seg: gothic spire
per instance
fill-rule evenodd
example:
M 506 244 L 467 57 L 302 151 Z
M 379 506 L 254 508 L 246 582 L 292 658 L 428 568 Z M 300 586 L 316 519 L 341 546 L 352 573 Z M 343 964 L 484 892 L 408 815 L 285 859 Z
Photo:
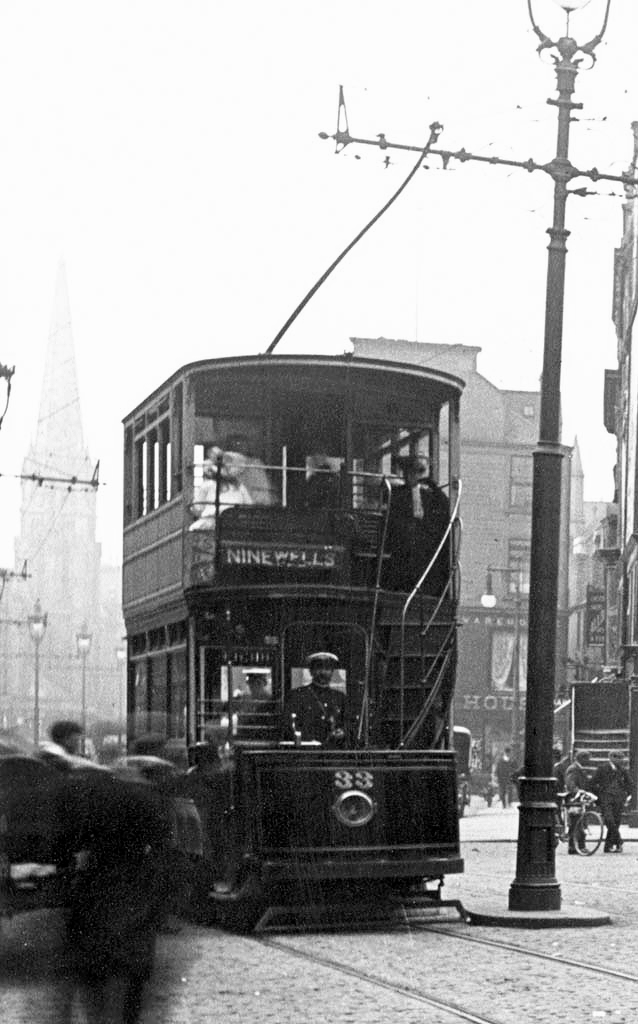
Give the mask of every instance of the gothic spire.
M 78 384 L 65 265 L 61 260 L 57 272 L 53 306 L 46 353 L 35 442 L 31 447 L 27 461 L 29 465 L 27 472 L 36 470 L 42 473 L 74 475 L 84 470 L 89 460 L 84 445 Z

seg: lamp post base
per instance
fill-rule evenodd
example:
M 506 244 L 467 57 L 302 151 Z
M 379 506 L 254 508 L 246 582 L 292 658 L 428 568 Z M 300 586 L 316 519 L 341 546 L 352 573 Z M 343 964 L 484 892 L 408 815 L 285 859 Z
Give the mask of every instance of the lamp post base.
M 555 820 L 556 808 L 555 799 L 556 781 L 553 777 L 535 778 L 522 777 L 519 781 L 520 802 L 519 807 L 519 827 L 517 851 L 517 871 L 509 893 L 509 909 L 516 911 L 532 911 L 559 910 L 561 906 L 561 889 L 555 874 Z

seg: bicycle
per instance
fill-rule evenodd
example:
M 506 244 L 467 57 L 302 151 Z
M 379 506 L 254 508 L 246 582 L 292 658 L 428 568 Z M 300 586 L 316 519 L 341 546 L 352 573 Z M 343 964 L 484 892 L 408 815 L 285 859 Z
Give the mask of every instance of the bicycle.
M 557 809 L 555 813 L 555 825 L 554 829 L 555 845 L 561 842 L 568 842 L 580 856 L 592 856 L 599 848 L 603 839 L 604 823 L 602 817 L 593 807 L 597 799 L 594 794 L 581 790 L 574 794 L 564 792 L 557 794 Z

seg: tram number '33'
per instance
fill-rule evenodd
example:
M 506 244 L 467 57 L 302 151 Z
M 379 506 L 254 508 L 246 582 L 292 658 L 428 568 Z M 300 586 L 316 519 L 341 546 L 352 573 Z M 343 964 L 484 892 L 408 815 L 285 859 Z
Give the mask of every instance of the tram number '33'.
M 365 790 L 369 790 L 373 788 L 374 780 L 372 772 L 362 770 L 352 771 L 346 770 L 337 770 L 334 774 L 334 784 L 337 789 L 344 790 L 350 790 L 354 789 Z

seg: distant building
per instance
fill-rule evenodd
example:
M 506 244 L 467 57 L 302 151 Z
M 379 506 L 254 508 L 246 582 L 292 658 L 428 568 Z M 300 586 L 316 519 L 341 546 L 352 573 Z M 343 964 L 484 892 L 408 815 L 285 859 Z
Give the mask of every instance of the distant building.
M 399 340 L 353 338 L 354 354 L 433 366 L 461 377 L 466 383 L 461 412 L 461 460 L 463 533 L 461 551 L 461 621 L 454 723 L 471 729 L 475 744 L 474 759 L 476 765 L 488 770 L 498 752 L 513 742 L 522 753 L 527 660 L 527 636 L 532 497 L 532 455 L 538 440 L 540 393 L 499 389 L 477 370 L 478 346 L 440 345 Z M 570 449 L 566 449 L 559 577 L 556 674 L 557 691 L 565 686 L 567 658 L 568 611 L 567 564 L 568 544 Z M 489 567 L 495 607 L 484 608 L 481 598 L 486 592 Z M 518 688 L 518 715 L 515 705 Z
M 28 623 L 37 599 L 48 620 L 39 651 L 40 735 L 57 716 L 81 718 L 82 660 L 78 652 L 77 635 L 85 629 L 91 643 L 86 658 L 86 708 L 88 725 L 99 719 L 119 719 L 122 670 L 116 653 L 124 634 L 119 590 L 121 570 L 101 567 L 101 548 L 96 539 L 96 505 L 98 489 L 91 483 L 96 466 L 84 443 L 82 421 L 65 270 L 61 264 L 58 272 L 35 435 L 24 458 L 20 516 L 20 533 L 15 543 L 15 570 L 26 565 L 29 578 L 6 587 L 0 625 L 0 647 L 5 655 L 0 668 L 1 724 L 5 727 L 21 726 L 28 735 L 33 735 L 35 650 Z

